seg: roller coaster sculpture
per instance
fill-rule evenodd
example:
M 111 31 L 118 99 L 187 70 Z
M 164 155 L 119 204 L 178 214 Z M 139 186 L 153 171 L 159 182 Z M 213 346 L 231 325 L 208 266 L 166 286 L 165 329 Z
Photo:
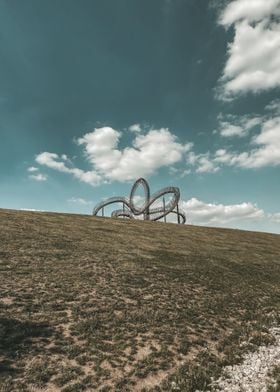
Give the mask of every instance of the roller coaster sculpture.
M 143 219 L 146 220 L 157 221 L 164 218 L 165 223 L 167 214 L 177 214 L 177 223 L 183 224 L 187 221 L 184 212 L 180 211 L 178 205 L 180 197 L 180 191 L 178 187 L 165 187 L 151 195 L 150 192 L 150 188 L 148 183 L 144 178 L 140 178 L 133 184 L 129 198 L 125 197 L 114 197 L 104 200 L 95 206 L 93 210 L 93 215 L 97 216 L 100 210 L 102 211 L 102 216 L 104 216 L 104 207 L 116 203 L 122 203 L 123 207 L 124 208 L 115 210 L 111 213 L 111 217 L 119 217 L 133 219 L 143 214 Z M 145 196 L 144 201 L 141 207 L 135 205 L 135 195 L 139 186 L 142 186 L 144 191 Z M 161 198 L 163 198 L 163 205 L 153 208 L 152 205 Z M 166 204 L 164 195 L 173 195 Z

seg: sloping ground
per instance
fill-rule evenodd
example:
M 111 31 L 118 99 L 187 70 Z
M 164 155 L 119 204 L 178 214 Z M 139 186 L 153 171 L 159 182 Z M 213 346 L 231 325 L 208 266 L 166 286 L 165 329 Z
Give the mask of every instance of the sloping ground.
M 260 345 L 273 343 L 273 338 L 268 332 L 271 322 L 280 323 L 280 235 L 149 222 L 118 220 L 77 215 L 0 210 L 0 391 L 7 391 L 173 391 L 206 391 L 212 377 L 218 378 L 224 366 L 240 362 L 242 354 Z

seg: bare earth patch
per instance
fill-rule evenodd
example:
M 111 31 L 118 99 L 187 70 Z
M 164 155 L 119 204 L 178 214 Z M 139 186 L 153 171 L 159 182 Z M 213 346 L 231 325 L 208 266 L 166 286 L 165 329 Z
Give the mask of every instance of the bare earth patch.
M 14 298 L 10 297 L 2 297 L 4 298 L 0 298 L 0 303 L 1 303 L 8 306 L 12 305 L 14 301 Z

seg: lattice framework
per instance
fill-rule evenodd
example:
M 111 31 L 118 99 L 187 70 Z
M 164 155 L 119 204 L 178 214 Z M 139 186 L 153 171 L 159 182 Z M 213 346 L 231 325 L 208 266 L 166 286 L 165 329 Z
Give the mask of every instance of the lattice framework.
M 138 216 L 143 215 L 144 220 L 149 220 L 156 221 L 164 218 L 166 221 L 166 216 L 169 214 L 176 214 L 178 223 L 183 224 L 186 222 L 186 217 L 183 211 L 179 210 L 178 206 L 180 197 L 180 191 L 178 187 L 167 187 L 163 188 L 151 195 L 148 182 L 144 178 L 140 178 L 133 184 L 129 198 L 125 197 L 114 197 L 104 200 L 96 205 L 93 210 L 93 215 L 97 216 L 100 210 L 104 213 L 104 208 L 109 205 L 122 202 L 123 208 L 114 210 L 111 214 L 112 217 L 121 217 L 133 219 Z M 136 206 L 135 197 L 137 190 L 141 185 L 145 194 L 143 206 Z M 158 207 L 153 207 L 153 204 L 161 198 L 163 199 L 163 205 Z M 165 195 L 172 195 L 169 201 L 165 203 Z

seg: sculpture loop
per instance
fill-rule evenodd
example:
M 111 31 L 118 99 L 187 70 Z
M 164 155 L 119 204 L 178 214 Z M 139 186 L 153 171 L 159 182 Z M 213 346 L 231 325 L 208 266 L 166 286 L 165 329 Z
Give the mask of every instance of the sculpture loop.
M 105 200 L 96 205 L 93 210 L 93 215 L 97 216 L 97 215 L 100 210 L 104 211 L 104 207 L 116 203 L 122 203 L 124 208 L 115 210 L 111 214 L 112 217 L 122 217 L 132 219 L 143 214 L 144 220 L 149 220 L 156 221 L 162 218 L 166 219 L 166 216 L 171 213 L 176 214 L 178 223 L 183 225 L 186 221 L 186 217 L 183 211 L 179 210 L 178 205 L 180 197 L 180 191 L 178 187 L 167 187 L 160 190 L 151 195 L 150 194 L 150 188 L 148 183 L 144 178 L 140 178 L 133 184 L 129 198 L 123 197 L 113 197 Z M 143 205 L 140 207 L 135 204 L 135 199 L 136 191 L 141 185 L 143 188 L 145 197 Z M 163 198 L 163 205 L 158 207 L 151 207 L 159 198 Z M 169 194 L 172 195 L 169 201 L 165 204 L 164 196 Z

